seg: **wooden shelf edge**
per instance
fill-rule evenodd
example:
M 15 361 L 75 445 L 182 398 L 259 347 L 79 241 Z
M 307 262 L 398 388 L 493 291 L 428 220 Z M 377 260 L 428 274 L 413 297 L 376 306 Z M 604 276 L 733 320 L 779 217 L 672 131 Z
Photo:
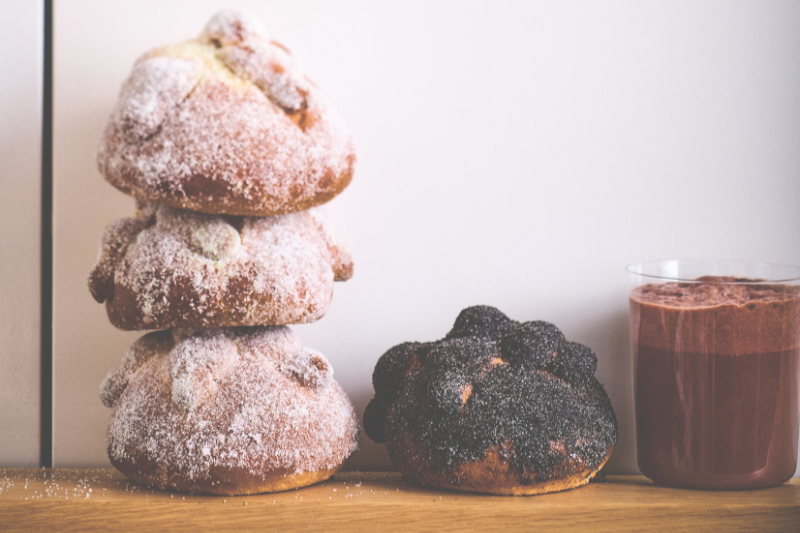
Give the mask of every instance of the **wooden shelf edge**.
M 699 491 L 656 486 L 642 476 L 607 476 L 578 489 L 533 497 L 508 497 L 439 490 L 404 481 L 397 473 L 363 472 L 342 472 L 323 483 L 282 493 L 227 497 L 183 494 L 150 488 L 133 483 L 112 469 L 0 469 L 0 531 L 83 531 L 95 529 L 122 531 L 234 530 L 241 531 L 285 531 L 294 529 L 328 531 L 376 530 L 387 531 L 492 531 L 504 528 L 519 531 L 554 529 L 565 531 L 590 528 L 594 531 L 673 531 L 683 529 L 718 529 L 724 531 L 796 531 L 800 524 L 800 478 L 777 487 L 750 491 Z

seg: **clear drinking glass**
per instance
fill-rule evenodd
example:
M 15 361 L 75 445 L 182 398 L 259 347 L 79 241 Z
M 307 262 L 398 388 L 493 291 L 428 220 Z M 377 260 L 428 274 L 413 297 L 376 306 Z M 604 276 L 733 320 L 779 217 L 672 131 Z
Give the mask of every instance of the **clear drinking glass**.
M 797 466 L 799 416 L 798 411 L 798 383 L 800 379 L 800 267 L 725 261 L 686 261 L 672 260 L 637 264 L 628 267 L 630 286 L 629 298 L 635 398 L 637 462 L 642 473 L 655 482 L 677 486 L 716 489 L 760 488 L 780 484 L 792 477 Z

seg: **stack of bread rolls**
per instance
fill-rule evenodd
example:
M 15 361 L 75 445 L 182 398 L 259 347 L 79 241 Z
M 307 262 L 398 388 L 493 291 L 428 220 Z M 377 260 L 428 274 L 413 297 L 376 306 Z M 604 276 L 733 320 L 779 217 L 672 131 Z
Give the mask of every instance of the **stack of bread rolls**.
M 352 405 L 332 376 L 332 367 L 321 353 L 302 347 L 286 324 L 315 322 L 327 312 L 335 282 L 351 278 L 352 260 L 333 232 L 321 206 L 348 186 L 354 170 L 355 152 L 348 130 L 288 49 L 270 38 L 257 20 L 244 12 L 226 11 L 214 16 L 198 38 L 152 50 L 137 60 L 103 134 L 97 161 L 102 175 L 113 186 L 136 199 L 136 215 L 113 222 L 103 234 L 99 256 L 89 278 L 90 292 L 105 307 L 112 325 L 124 330 L 158 330 L 141 337 L 126 353 L 119 368 L 109 374 L 101 388 L 101 400 L 113 410 L 106 441 L 110 462 L 132 480 L 161 488 L 216 494 L 244 494 L 291 489 L 323 480 L 335 473 L 357 446 L 360 429 Z

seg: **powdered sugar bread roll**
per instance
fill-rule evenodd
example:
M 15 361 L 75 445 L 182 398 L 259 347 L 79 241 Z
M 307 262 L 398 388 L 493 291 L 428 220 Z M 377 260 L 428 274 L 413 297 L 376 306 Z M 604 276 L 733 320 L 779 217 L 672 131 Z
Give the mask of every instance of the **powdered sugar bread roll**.
M 207 213 L 264 216 L 301 211 L 330 200 L 347 186 L 353 175 L 355 160 L 354 145 L 345 124 L 313 83 L 306 78 L 296 57 L 285 47 L 269 38 L 260 23 L 247 13 L 226 10 L 213 18 L 198 38 L 180 44 L 160 47 L 140 57 L 120 92 L 119 101 L 105 129 L 98 154 L 98 166 L 105 179 L 120 190 L 139 199 Z
M 159 331 L 143 336 L 128 350 L 119 368 L 108 375 L 101 387 L 101 400 L 113 410 L 107 437 L 107 449 L 112 465 L 133 481 L 161 488 L 188 492 L 234 495 L 287 490 L 325 480 L 336 472 L 357 447 L 360 431 L 355 413 L 345 393 L 333 379 L 331 364 L 319 352 L 303 348 L 287 327 L 258 327 L 185 331 Z
M 350 279 L 354 266 L 349 254 L 336 238 L 321 208 L 281 216 L 263 217 L 239 217 L 203 214 L 154 204 L 142 204 L 137 217 L 117 220 L 105 229 L 97 262 L 89 277 L 89 287 L 96 301 L 106 304 L 108 316 L 113 325 L 124 330 L 275 325 L 312 322 L 325 315 L 332 298 L 334 281 Z

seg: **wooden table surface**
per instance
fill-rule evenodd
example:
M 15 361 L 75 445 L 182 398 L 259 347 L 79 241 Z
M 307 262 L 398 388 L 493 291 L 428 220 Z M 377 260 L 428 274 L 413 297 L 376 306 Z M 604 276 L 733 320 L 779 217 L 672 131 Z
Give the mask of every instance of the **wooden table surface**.
M 774 488 L 751 491 L 698 491 L 656 486 L 642 476 L 610 476 L 575 490 L 532 497 L 510 497 L 468 494 L 429 488 L 401 480 L 397 473 L 344 472 L 325 482 L 313 486 L 281 493 L 232 497 L 189 495 L 154 489 L 133 483 L 112 469 L 0 469 L 0 531 L 189 531 L 225 530 L 246 531 L 498 531 L 639 531 L 800 531 L 800 478 Z

